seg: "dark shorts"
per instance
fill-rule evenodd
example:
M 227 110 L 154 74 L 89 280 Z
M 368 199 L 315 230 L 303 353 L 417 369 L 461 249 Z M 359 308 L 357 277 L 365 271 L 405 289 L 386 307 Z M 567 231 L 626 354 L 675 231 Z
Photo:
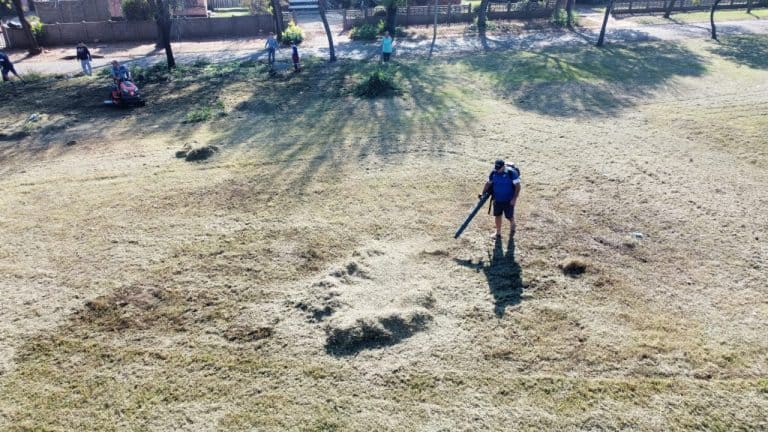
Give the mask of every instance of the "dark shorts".
M 16 74 L 16 72 L 13 66 L 6 68 L 2 68 L 2 77 L 3 81 L 9 81 L 9 73 L 12 72 L 15 74 Z
M 389 61 L 391 56 L 391 53 L 382 53 L 384 62 L 385 61 Z
M 501 216 L 503 213 L 507 219 L 512 219 L 514 216 L 514 206 L 508 201 L 501 202 L 497 201 L 494 201 L 494 210 L 493 212 L 494 216 Z

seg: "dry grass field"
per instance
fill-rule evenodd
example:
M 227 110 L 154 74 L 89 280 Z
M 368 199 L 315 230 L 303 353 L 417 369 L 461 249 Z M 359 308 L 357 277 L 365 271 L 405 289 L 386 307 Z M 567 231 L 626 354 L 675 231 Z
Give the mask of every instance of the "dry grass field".
M 141 84 L 149 102 L 145 108 L 126 110 L 104 108 L 105 79 L 79 79 L 0 87 L 0 276 L 0 431 L 232 431 L 683 430 L 768 430 L 768 82 L 767 37 L 738 37 L 716 43 L 696 41 L 466 55 L 448 59 L 402 61 L 390 66 L 402 86 L 402 96 L 369 100 L 352 97 L 350 88 L 377 65 L 350 61 L 330 65 L 310 61 L 303 73 L 269 78 L 261 65 L 248 62 L 189 66 L 169 77 L 149 72 Z M 518 163 L 524 180 L 515 239 L 491 240 L 492 220 L 483 210 L 459 240 L 452 239 L 498 156 Z M 174 154 L 185 147 L 217 146 L 210 159 L 190 163 Z

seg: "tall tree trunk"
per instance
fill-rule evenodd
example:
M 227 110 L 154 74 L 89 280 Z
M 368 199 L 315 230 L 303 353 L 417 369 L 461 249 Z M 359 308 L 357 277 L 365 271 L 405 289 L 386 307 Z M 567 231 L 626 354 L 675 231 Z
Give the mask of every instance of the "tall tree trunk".
M 281 7 L 280 0 L 269 0 L 272 7 L 275 23 L 276 35 L 278 40 L 282 42 L 283 26 L 282 11 Z
M 329 61 L 334 63 L 337 59 L 336 58 L 334 45 L 331 30 L 327 20 L 325 6 L 325 0 L 318 0 L 318 7 L 320 15 L 326 34 L 328 40 L 330 57 Z
M 752 0 L 748 0 L 747 3 L 747 14 L 751 14 L 753 1 Z
M 670 0 L 665 10 L 664 17 L 664 18 L 669 19 L 673 8 L 675 3 L 675 0 Z
M 31 27 L 29 23 L 24 15 L 23 8 L 20 0 L 12 0 L 12 2 L 17 14 L 25 34 L 30 43 L 28 50 L 29 54 L 34 55 L 40 54 L 42 50 L 32 32 Z
M 389 31 L 393 38 L 395 37 L 395 31 L 397 15 L 397 5 L 395 0 L 391 0 L 386 9 L 387 15 L 386 30 Z
M 563 9 L 565 0 L 556 0 L 555 5 L 553 13 L 554 18 L 558 21 L 559 21 L 560 15 L 561 17 L 560 13 Z M 558 25 L 560 24 L 559 22 Z
M 160 43 L 165 50 L 168 68 L 170 70 L 176 66 L 171 44 L 171 38 L 172 20 L 171 20 L 168 0 L 156 0 L 155 5 L 156 18 L 160 39 Z
M 567 24 L 566 22 L 568 28 L 572 28 L 574 24 L 573 10 L 574 6 L 575 0 L 567 0 L 566 4 L 567 22 Z
M 710 14 L 711 30 L 711 38 L 715 40 L 719 39 L 717 37 L 716 28 L 714 20 L 714 14 L 717 6 L 720 2 L 722 0 L 715 0 L 712 6 Z
M 613 6 L 614 0 L 610 0 L 606 7 L 603 23 L 601 29 L 598 40 L 596 44 L 597 47 L 601 47 L 604 42 L 604 38 L 608 19 Z
M 432 42 L 430 47 L 429 56 L 431 58 L 434 48 L 436 40 L 437 29 L 438 19 L 438 12 L 439 0 L 435 0 L 434 11 L 434 18 L 433 37 Z
M 479 31 L 485 31 L 486 25 L 487 13 L 490 1 L 491 0 L 481 0 L 480 4 L 477 11 L 478 14 L 477 19 L 477 26 Z

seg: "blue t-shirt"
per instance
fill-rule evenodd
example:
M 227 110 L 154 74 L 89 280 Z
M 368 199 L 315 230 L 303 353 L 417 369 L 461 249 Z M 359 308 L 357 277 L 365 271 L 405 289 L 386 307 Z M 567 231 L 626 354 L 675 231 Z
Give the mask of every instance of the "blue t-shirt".
M 9 69 L 13 66 L 8 56 L 4 53 L 0 52 L 0 66 L 4 69 Z
M 393 49 L 393 41 L 391 37 L 387 36 L 385 36 L 382 40 L 382 52 L 385 53 L 392 53 Z
M 489 176 L 489 182 L 491 182 L 493 189 L 493 199 L 498 202 L 510 201 L 514 198 L 515 190 L 515 185 L 520 183 L 519 175 L 514 170 L 509 167 L 505 167 L 505 169 L 501 174 L 494 170 Z
M 111 67 L 110 73 L 113 78 L 121 80 L 127 80 L 129 76 L 129 72 L 125 65 L 121 65 L 117 68 Z

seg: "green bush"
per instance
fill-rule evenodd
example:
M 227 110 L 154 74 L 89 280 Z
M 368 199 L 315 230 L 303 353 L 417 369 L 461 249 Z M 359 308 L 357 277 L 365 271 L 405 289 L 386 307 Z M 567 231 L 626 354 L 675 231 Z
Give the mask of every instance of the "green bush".
M 35 16 L 28 17 L 28 19 L 31 29 L 33 35 L 36 40 L 40 41 L 43 35 L 44 31 L 43 23 L 41 22 L 39 18 Z
M 349 35 L 350 39 L 355 40 L 375 40 L 379 33 L 378 27 L 370 24 L 363 24 L 352 28 Z
M 221 117 L 226 116 L 226 112 L 224 110 L 224 106 L 223 102 L 219 101 L 210 106 L 205 106 L 194 110 L 187 113 L 183 122 L 184 123 L 194 123 L 201 122 L 209 120 L 215 116 Z
M 121 3 L 123 14 L 128 21 L 143 21 L 153 19 L 153 11 L 147 0 L 122 0 Z
M 359 97 L 371 98 L 396 95 L 401 93 L 400 87 L 396 84 L 395 77 L 389 72 L 381 70 L 377 70 L 372 73 L 355 87 L 353 93 Z
M 386 30 L 386 23 L 383 21 L 385 20 L 379 20 L 379 21 L 376 26 L 376 31 L 377 29 L 378 34 L 383 34 Z
M 567 13 L 565 9 L 561 8 L 556 10 L 553 14 L 551 18 L 551 22 L 554 26 L 561 27 L 566 27 L 568 23 L 567 20 Z M 573 20 L 572 25 L 577 25 L 578 21 L 578 15 L 574 9 L 573 14 Z
M 283 44 L 289 44 L 294 43 L 298 45 L 302 42 L 304 37 L 302 29 L 295 24 L 295 22 L 291 21 L 288 26 L 283 33 Z

